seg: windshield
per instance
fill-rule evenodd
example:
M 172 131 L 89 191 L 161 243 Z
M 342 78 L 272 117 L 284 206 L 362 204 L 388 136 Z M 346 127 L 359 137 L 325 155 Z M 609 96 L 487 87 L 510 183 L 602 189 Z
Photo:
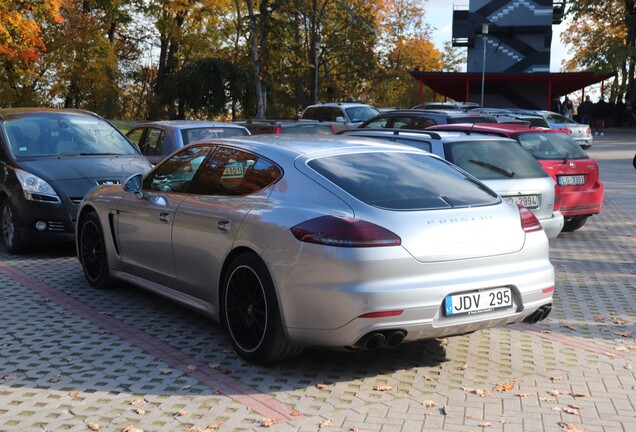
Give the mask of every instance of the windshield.
M 307 164 L 313 169 L 351 195 L 363 202 L 376 207 L 397 211 L 420 210 L 487 205 L 499 202 L 496 194 L 482 184 L 467 176 L 445 161 L 423 154 L 392 152 L 373 152 L 348 154 L 326 157 L 312 160 Z
M 516 137 L 521 144 L 531 155 L 540 160 L 557 160 L 586 159 L 588 157 L 584 150 L 570 137 L 566 134 L 558 133 L 524 133 Z
M 456 142 L 445 143 L 445 151 L 446 159 L 482 180 L 535 178 L 547 176 L 540 164 L 526 151 L 514 141 L 497 141 L 482 140 L 478 141 Z
M 106 154 L 119 155 L 129 155 L 138 154 L 137 150 L 116 128 L 105 121 L 90 115 L 75 113 L 53 113 L 44 113 L 25 114 L 4 120 L 4 125 L 10 150 L 15 157 L 31 157 L 79 154 L 84 155 Z

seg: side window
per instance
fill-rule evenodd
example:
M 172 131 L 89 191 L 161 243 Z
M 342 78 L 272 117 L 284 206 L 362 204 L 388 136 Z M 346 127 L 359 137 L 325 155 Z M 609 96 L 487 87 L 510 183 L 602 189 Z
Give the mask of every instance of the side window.
M 127 135 L 126 135 L 128 139 L 134 143 L 139 147 L 141 147 L 141 140 L 143 135 L 144 129 L 145 128 L 139 128 L 131 130 Z
M 334 107 L 329 110 L 329 121 L 335 121 L 340 117 L 341 117 L 341 121 L 343 121 L 342 119 L 346 120 L 346 116 L 344 112 L 339 108 Z
M 281 170 L 268 160 L 253 154 L 236 149 L 224 147 L 220 148 L 201 170 L 194 182 L 192 192 L 204 195 L 237 196 L 255 193 L 265 188 L 277 180 L 281 175 Z
M 191 181 L 199 168 L 201 164 L 214 147 L 208 146 L 195 146 L 180 152 L 174 155 L 169 159 L 163 162 L 144 179 L 143 190 L 149 190 L 185 193 L 189 191 Z
M 163 149 L 165 132 L 159 129 L 150 128 L 147 133 L 144 142 L 141 147 L 142 153 L 147 156 L 161 155 Z

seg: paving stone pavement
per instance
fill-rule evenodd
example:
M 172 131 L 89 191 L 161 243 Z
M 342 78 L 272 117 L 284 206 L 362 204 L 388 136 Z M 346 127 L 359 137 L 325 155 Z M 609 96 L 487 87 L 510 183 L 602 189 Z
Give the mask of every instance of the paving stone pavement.
M 295 360 L 266 367 L 255 366 L 238 359 L 224 333 L 209 319 L 130 286 L 106 293 L 89 288 L 71 247 L 46 247 L 25 256 L 0 255 L 0 431 L 213 431 L 269 430 L 274 431 L 523 431 L 636 431 L 636 172 L 630 164 L 636 150 L 636 131 L 609 129 L 604 137 L 597 137 L 589 154 L 598 160 L 606 190 L 604 210 L 575 233 L 563 233 L 551 243 L 551 258 L 558 274 L 554 310 L 548 319 L 534 326 L 519 324 L 447 339 L 407 344 L 396 349 L 357 353 L 310 350 Z

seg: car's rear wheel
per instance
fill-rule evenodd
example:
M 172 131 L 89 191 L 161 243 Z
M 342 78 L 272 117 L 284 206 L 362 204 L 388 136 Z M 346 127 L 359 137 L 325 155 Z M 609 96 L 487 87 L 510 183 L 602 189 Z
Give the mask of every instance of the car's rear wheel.
M 222 315 L 223 323 L 229 332 L 232 343 L 237 353 L 247 360 L 256 363 L 267 363 L 294 357 L 301 353 L 303 348 L 292 343 L 287 339 L 283 327 L 273 283 L 265 265 L 255 254 L 244 254 L 235 258 L 228 268 L 222 288 Z
M 572 232 L 579 229 L 580 228 L 585 224 L 588 218 L 588 216 L 580 216 L 578 217 L 574 217 L 570 219 L 566 219 L 564 223 L 563 231 L 566 232 Z
M 17 215 L 16 211 L 9 198 L 8 197 L 3 200 L 1 207 L 0 224 L 2 235 L 2 240 L 6 251 L 12 254 L 17 254 L 26 250 L 27 244 L 20 235 L 18 228 Z
M 98 216 L 95 212 L 90 212 L 83 217 L 79 223 L 78 232 L 78 254 L 86 277 L 91 286 L 100 289 L 110 289 L 114 287 L 114 280 L 110 274 L 103 232 Z

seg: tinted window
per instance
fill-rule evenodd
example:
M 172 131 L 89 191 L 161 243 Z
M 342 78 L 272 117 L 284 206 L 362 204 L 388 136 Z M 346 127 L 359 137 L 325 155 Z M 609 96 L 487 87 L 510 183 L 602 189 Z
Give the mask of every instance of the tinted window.
M 387 127 L 387 124 L 389 120 L 389 116 L 384 116 L 376 118 L 363 126 L 363 127 L 368 128 L 383 128 Z
M 236 149 L 224 147 L 220 147 L 214 155 L 201 170 L 193 185 L 193 193 L 205 195 L 215 195 L 232 196 L 252 194 L 265 188 L 277 180 L 281 175 L 280 169 L 268 160 L 253 154 Z
M 496 123 L 497 121 L 495 118 L 487 116 L 486 117 L 476 116 L 451 116 L 453 117 L 448 117 L 447 121 L 449 124 L 468 123 Z
M 181 130 L 184 146 L 197 141 L 207 140 L 217 138 L 236 136 L 247 135 L 247 131 L 245 129 L 237 127 L 203 127 L 199 128 L 192 128 Z
M 573 120 L 559 114 L 549 114 L 545 117 L 550 123 L 559 124 L 570 124 L 575 123 Z
M 88 115 L 68 113 L 39 113 L 21 115 L 4 120 L 4 127 L 7 134 L 10 151 L 17 157 L 26 156 L 47 156 L 65 154 L 138 154 L 134 146 L 114 127 L 102 119 Z
M 526 133 L 516 136 L 518 140 L 525 149 L 537 159 L 550 160 L 588 159 L 587 155 L 575 141 L 565 134 L 557 133 Z
M 159 164 L 144 180 L 143 189 L 170 192 L 178 192 L 185 193 L 189 191 L 191 181 L 205 158 L 213 148 L 209 146 L 195 146 L 181 151 Z
M 391 210 L 415 210 L 486 205 L 498 202 L 497 195 L 481 184 L 466 176 L 444 161 L 422 154 L 390 152 L 367 153 L 340 155 L 311 160 L 308 165 L 323 176 L 356 198 L 370 205 Z
M 516 143 L 512 141 L 485 141 L 456 142 L 444 143 L 446 159 L 482 180 L 507 179 L 517 179 L 543 177 L 548 176 L 541 166 L 529 153 Z

